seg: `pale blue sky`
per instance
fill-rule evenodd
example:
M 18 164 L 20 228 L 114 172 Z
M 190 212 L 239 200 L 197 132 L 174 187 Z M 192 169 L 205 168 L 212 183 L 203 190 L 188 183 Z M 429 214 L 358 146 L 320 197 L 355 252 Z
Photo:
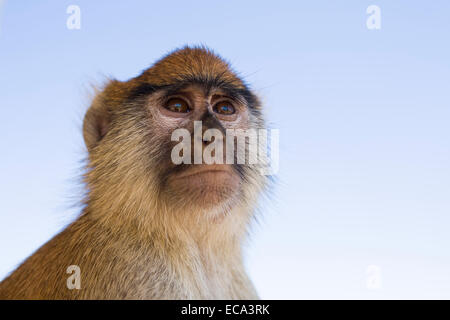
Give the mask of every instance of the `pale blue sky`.
M 27 1 L 10 1 L 0 11 L 0 151 L 0 279 L 71 220 L 79 209 L 75 207 L 80 195 L 79 177 L 85 152 L 80 129 L 82 116 L 89 103 L 89 84 L 101 83 L 106 75 L 125 80 L 136 75 L 168 51 L 185 44 L 205 44 L 229 60 L 263 98 L 271 125 L 280 130 L 280 170 L 274 199 L 262 207 L 260 224 L 254 227 L 253 236 L 248 246 L 248 270 L 262 298 L 450 298 L 450 18 L 450 1 L 377 0 L 367 1 Z M 81 10 L 81 30 L 66 29 L 67 5 L 79 5 Z M 381 30 L 368 30 L 366 8 L 373 3 L 381 8 Z M 368 265 L 380 266 L 382 288 L 369 290 L 366 286 Z

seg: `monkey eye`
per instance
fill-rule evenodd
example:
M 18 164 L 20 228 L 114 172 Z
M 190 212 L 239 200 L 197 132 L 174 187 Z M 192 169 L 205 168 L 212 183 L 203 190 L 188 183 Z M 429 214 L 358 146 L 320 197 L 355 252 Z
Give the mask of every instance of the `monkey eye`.
M 185 100 L 178 98 L 173 98 L 168 100 L 165 106 L 165 108 L 169 110 L 170 111 L 180 113 L 188 113 L 190 110 L 189 106 Z
M 227 115 L 231 115 L 235 113 L 235 109 L 233 105 L 230 103 L 226 101 L 225 101 L 217 103 L 213 108 L 213 111 L 220 114 Z

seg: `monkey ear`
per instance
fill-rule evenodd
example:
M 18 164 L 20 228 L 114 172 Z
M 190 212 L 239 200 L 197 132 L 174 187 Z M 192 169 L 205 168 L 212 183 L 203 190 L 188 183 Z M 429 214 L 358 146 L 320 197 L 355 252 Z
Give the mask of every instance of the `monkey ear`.
M 94 99 L 84 118 L 83 127 L 83 135 L 88 151 L 91 152 L 94 147 L 97 146 L 101 139 L 105 136 L 108 131 L 110 123 L 110 113 L 105 103 L 105 100 L 102 93 L 99 93 Z

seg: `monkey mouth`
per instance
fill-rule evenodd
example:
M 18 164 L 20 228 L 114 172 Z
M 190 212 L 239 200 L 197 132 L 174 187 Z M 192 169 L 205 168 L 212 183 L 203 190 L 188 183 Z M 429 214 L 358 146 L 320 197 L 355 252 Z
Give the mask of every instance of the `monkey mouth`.
M 183 170 L 172 175 L 169 179 L 169 183 L 173 188 L 190 192 L 194 192 L 196 190 L 205 196 L 215 192 L 230 194 L 239 188 L 240 182 L 240 178 L 231 165 L 220 165 L 214 164 L 210 165 L 204 164 L 199 164 L 197 165 L 189 165 Z
M 223 165 L 213 164 L 210 165 L 206 164 L 201 164 L 197 165 L 192 165 L 188 167 L 180 173 L 176 174 L 176 179 L 196 177 L 196 176 L 207 175 L 213 176 L 216 175 L 232 175 L 234 174 L 233 170 L 231 166 L 222 164 Z

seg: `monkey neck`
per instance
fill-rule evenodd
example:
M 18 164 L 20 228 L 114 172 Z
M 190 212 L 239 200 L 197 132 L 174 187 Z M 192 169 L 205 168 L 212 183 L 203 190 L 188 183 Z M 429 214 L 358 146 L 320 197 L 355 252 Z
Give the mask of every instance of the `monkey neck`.
M 250 221 L 250 209 L 243 206 L 237 206 L 224 212 L 185 212 L 165 210 L 148 200 L 144 203 L 131 199 L 115 207 L 105 205 L 105 200 L 101 198 L 95 198 L 88 201 L 85 209 L 82 218 L 109 230 L 123 234 L 125 239 L 134 239 L 139 242 L 148 244 L 163 255 L 172 253 L 175 247 L 184 255 L 201 259 L 205 262 L 219 259 L 224 261 L 228 259 L 235 261 L 241 257 L 242 244 L 245 239 L 247 228 Z

